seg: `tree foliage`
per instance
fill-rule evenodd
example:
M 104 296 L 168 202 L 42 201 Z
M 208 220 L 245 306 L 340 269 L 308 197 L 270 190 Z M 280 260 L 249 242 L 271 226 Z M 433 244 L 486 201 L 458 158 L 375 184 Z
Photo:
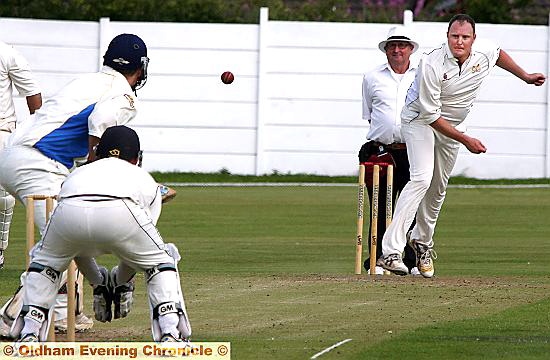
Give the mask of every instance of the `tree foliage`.
M 447 21 L 454 13 L 465 12 L 473 16 L 479 23 L 517 23 L 548 24 L 548 0 L 348 0 L 94 0 L 1 0 L 0 5 L 0 17 L 5 17 L 96 21 L 102 17 L 107 17 L 114 21 L 188 22 L 211 23 L 258 23 L 260 7 L 269 7 L 270 19 L 277 20 L 397 23 L 403 21 L 403 10 L 412 9 L 416 20 L 431 21 Z

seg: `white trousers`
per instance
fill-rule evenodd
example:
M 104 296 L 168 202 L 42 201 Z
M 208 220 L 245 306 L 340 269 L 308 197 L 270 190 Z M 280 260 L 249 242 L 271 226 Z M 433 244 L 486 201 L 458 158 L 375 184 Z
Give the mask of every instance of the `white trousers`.
M 26 206 L 26 196 L 31 195 L 58 195 L 62 183 L 69 174 L 69 170 L 63 165 L 47 157 L 34 148 L 26 146 L 14 146 L 8 147 L 0 151 L 0 184 L 6 191 L 13 195 L 22 203 Z M 35 201 L 34 221 L 41 235 L 46 225 L 46 201 Z M 57 298 L 56 315 L 56 319 L 59 320 L 66 318 L 66 294 L 59 294 Z M 13 308 L 4 310 L 9 314 L 15 312 L 19 313 L 20 301 L 12 302 Z M 64 282 L 67 276 L 64 274 Z M 3 315 L 5 311 L 0 311 Z M 21 285 L 24 286 L 23 280 Z M 15 297 L 20 296 L 16 294 Z
M 410 168 L 410 180 L 403 189 L 397 201 L 392 222 L 387 229 L 383 239 L 382 248 L 384 257 L 390 254 L 402 254 L 406 244 L 406 234 L 416 215 L 416 224 L 412 231 L 411 237 L 422 244 L 433 247 L 433 237 L 437 220 L 445 197 L 449 178 L 457 158 L 460 143 L 441 134 L 428 125 L 413 121 L 409 123 L 402 122 L 401 132 L 406 142 Z
M 81 198 L 71 198 L 60 201 L 53 213 L 42 240 L 33 249 L 31 253 L 32 261 L 52 268 L 60 272 L 66 269 L 73 258 L 97 257 L 103 254 L 112 254 L 118 257 L 125 264 L 137 271 L 146 271 L 160 264 L 175 262 L 167 251 L 167 247 L 152 220 L 143 209 L 129 200 L 86 201 Z
M 137 271 L 149 271 L 162 264 L 176 264 L 176 260 L 171 254 L 170 246 L 164 243 L 156 227 L 146 211 L 130 200 L 108 199 L 96 197 L 62 199 L 55 209 L 41 241 L 32 249 L 31 256 L 32 262 L 51 268 L 60 272 L 66 270 L 71 260 L 76 258 L 87 262 L 80 269 L 87 278 L 97 278 L 98 268 L 92 258 L 105 254 L 112 254 L 119 258 L 121 263 Z M 177 272 L 161 272 L 165 280 L 161 281 L 162 275 L 152 275 L 153 280 L 149 280 L 148 291 L 150 302 L 154 306 L 167 302 L 179 302 L 185 311 L 185 306 Z M 31 272 L 27 277 L 23 303 L 27 305 L 37 306 L 48 309 L 52 307 L 58 281 L 51 281 L 38 272 Z M 190 325 L 187 324 L 187 331 L 183 336 L 190 336 Z
M 41 152 L 34 148 L 26 146 L 15 146 L 6 148 L 0 152 L 0 183 L 5 190 L 26 205 L 26 196 L 31 195 L 58 195 L 62 183 L 69 174 L 69 170 L 64 165 L 45 156 Z M 45 201 L 35 201 L 35 207 L 34 218 L 36 227 L 42 232 L 46 224 Z

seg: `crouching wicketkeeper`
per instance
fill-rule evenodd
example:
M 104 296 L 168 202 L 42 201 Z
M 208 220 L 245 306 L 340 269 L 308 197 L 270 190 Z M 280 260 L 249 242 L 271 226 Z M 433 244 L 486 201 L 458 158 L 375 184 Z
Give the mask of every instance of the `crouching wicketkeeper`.
M 116 126 L 106 129 L 96 149 L 98 160 L 77 169 L 67 177 L 60 191 L 58 205 L 55 209 L 41 241 L 33 249 L 24 292 L 23 307 L 11 330 L 13 336 L 20 341 L 45 341 L 50 317 L 60 280 L 60 275 L 74 258 L 78 267 L 93 287 L 95 318 L 103 322 L 127 316 L 132 304 L 133 280 L 136 271 L 145 271 L 154 341 L 187 341 L 192 333 L 182 293 L 177 265 L 179 255 L 175 245 L 164 243 L 155 225 L 160 215 L 162 197 L 160 187 L 148 173 L 136 165 L 141 157 L 139 138 L 133 130 L 124 126 Z M 111 252 L 120 259 L 119 265 L 110 271 L 96 264 L 94 257 Z

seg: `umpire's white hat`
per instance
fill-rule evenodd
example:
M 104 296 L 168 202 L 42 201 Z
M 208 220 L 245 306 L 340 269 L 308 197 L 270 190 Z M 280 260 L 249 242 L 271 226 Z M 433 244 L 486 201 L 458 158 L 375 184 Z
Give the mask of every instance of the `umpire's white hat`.
M 413 40 L 412 31 L 408 27 L 404 26 L 395 26 L 390 29 L 388 33 L 387 39 L 380 42 L 378 46 L 381 51 L 385 53 L 386 51 L 385 47 L 388 42 L 395 41 L 409 42 L 413 47 L 413 53 L 419 48 L 419 44 Z

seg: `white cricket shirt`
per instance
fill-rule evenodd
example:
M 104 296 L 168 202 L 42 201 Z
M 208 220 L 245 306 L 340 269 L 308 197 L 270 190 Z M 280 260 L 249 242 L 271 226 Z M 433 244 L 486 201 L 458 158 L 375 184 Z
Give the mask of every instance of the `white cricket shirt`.
M 152 177 L 148 172 L 138 166 L 117 158 L 110 157 L 95 161 L 77 168 L 66 178 L 62 185 L 58 198 L 61 202 L 64 198 L 80 196 L 101 197 L 101 196 L 117 198 L 129 199 L 147 212 L 152 218 L 155 224 L 160 215 L 161 203 L 161 197 L 158 183 Z
M 419 64 L 414 81 L 407 94 L 406 101 L 401 116 L 403 122 L 419 121 L 429 124 L 442 117 L 455 126 L 463 122 L 468 114 L 478 93 L 483 81 L 494 67 L 499 57 L 500 49 L 496 44 L 486 40 L 475 40 L 470 56 L 460 68 L 457 59 L 453 57 L 452 53 L 447 43 L 442 44 L 442 46 L 424 54 Z
M 88 154 L 88 134 L 100 138 L 107 126 L 124 125 L 136 116 L 135 98 L 128 82 L 123 75 L 105 65 L 100 72 L 81 76 L 68 84 L 57 94 L 46 101 L 40 109 L 35 112 L 34 121 L 24 122 L 14 131 L 7 146 L 22 145 L 34 147 L 48 157 L 59 162 L 70 169 L 79 161 L 86 158 Z
M 400 143 L 404 142 L 400 132 L 401 124 L 400 112 L 405 102 L 406 92 L 414 79 L 416 66 L 411 65 L 405 74 L 397 74 L 393 71 L 388 63 L 386 63 L 377 67 L 368 73 L 363 77 L 362 92 L 363 96 L 362 107 L 362 116 L 364 120 L 370 120 L 370 128 L 366 139 L 377 141 L 386 144 L 390 144 L 396 142 Z
M 31 72 L 30 67 L 26 59 L 10 45 L 0 42 L 0 127 L 6 123 L 16 121 L 16 116 L 13 100 L 13 88 L 15 87 L 19 94 L 25 97 L 35 95 L 41 92 L 39 87 Z

